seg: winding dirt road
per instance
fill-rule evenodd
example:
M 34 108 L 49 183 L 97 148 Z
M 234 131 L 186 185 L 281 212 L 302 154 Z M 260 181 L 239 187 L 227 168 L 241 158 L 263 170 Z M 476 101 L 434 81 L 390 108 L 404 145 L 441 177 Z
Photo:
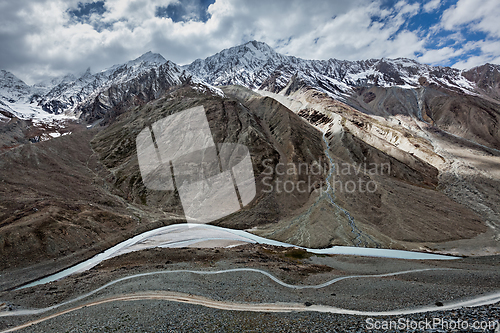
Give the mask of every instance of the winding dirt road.
M 6 330 L 1 332 L 12 332 L 59 316 L 82 308 L 111 302 L 122 301 L 160 300 L 192 304 L 224 310 L 239 311 L 272 312 L 311 311 L 330 313 L 371 316 L 402 315 L 441 310 L 450 310 L 459 308 L 492 304 L 500 301 L 500 292 L 484 296 L 481 296 L 466 300 L 459 300 L 439 307 L 435 305 L 414 308 L 372 312 L 338 308 L 333 306 L 317 305 L 308 306 L 298 303 L 263 303 L 259 304 L 245 303 L 238 303 L 226 301 L 218 301 L 196 295 L 165 291 L 145 291 L 129 294 L 123 294 L 89 302 L 67 309 L 46 316 Z M 286 287 L 296 289 L 319 289 L 346 279 L 361 278 L 379 278 L 418 272 L 437 270 L 450 270 L 436 268 L 411 270 L 373 275 L 354 275 L 338 277 L 318 285 L 292 285 L 284 282 L 273 275 L 263 270 L 248 268 L 240 268 L 217 271 L 205 271 L 183 270 L 150 272 L 132 275 L 112 281 L 88 293 L 62 303 L 45 308 L 8 311 L 1 312 L 0 317 L 14 316 L 35 315 L 41 314 L 65 305 L 79 301 L 92 295 L 119 282 L 146 276 L 176 273 L 186 273 L 204 275 L 219 274 L 244 271 L 262 274 L 279 284 Z
M 120 295 L 84 304 L 52 314 L 0 332 L 0 333 L 16 331 L 71 312 L 87 307 L 94 306 L 106 303 L 123 301 L 159 300 L 177 302 L 198 305 L 222 310 L 237 311 L 268 312 L 289 312 L 310 311 L 325 312 L 329 313 L 373 316 L 396 315 L 404 315 L 439 310 L 448 310 L 460 308 L 464 306 L 477 306 L 495 303 L 500 301 L 500 293 L 480 297 L 466 301 L 460 301 L 441 307 L 434 306 L 424 307 L 412 310 L 401 310 L 378 312 L 358 311 L 338 308 L 330 306 L 316 305 L 307 306 L 299 303 L 263 303 L 259 304 L 241 303 L 236 303 L 224 301 L 217 301 L 205 297 L 194 295 L 175 292 L 157 291 L 148 291 L 136 293 Z

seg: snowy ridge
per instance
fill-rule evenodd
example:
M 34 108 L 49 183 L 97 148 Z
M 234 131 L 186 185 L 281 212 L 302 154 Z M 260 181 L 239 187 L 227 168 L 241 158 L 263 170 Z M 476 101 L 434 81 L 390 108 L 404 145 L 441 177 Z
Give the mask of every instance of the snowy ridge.
M 33 101 L 43 88 L 41 85 L 29 86 L 10 72 L 0 70 L 0 110 L 13 115 L 21 119 L 35 119 L 40 120 L 45 119 L 49 121 L 60 119 L 64 117 L 50 114 L 44 111 L 37 103 Z
M 349 61 L 333 59 L 325 60 L 307 60 L 279 54 L 266 44 L 259 42 L 253 41 L 245 44 L 227 49 L 205 59 L 199 59 L 190 64 L 182 67 L 214 86 L 236 84 L 245 86 L 252 89 L 259 89 L 277 92 L 283 89 L 294 75 L 307 85 L 337 97 L 352 93 L 354 87 L 373 85 L 384 87 L 391 87 L 396 86 L 407 89 L 419 87 L 425 78 L 426 83 L 448 86 L 466 93 L 475 94 L 475 84 L 465 78 L 460 70 L 451 68 L 437 67 L 421 64 L 413 60 L 404 58 L 392 59 L 375 59 L 359 61 Z
M 180 84 L 179 78 L 183 71 L 175 64 L 165 59 L 160 55 L 148 52 L 137 58 L 124 64 L 115 65 L 98 73 L 92 74 L 89 67 L 79 78 L 71 74 L 42 82 L 29 86 L 9 72 L 4 71 L 0 72 L 0 108 L 22 119 L 46 119 L 50 121 L 54 119 L 76 118 L 80 115 L 76 111 L 77 107 L 96 97 L 103 91 L 115 85 L 123 85 L 145 74 L 150 74 L 152 70 L 157 76 L 163 75 L 176 84 Z M 164 66 L 173 73 L 167 73 L 158 69 Z
M 446 67 L 435 67 L 422 64 L 410 59 L 374 59 L 359 61 L 349 61 L 333 59 L 323 60 L 307 60 L 278 53 L 267 44 L 255 40 L 241 45 L 226 49 L 205 59 L 198 59 L 188 65 L 179 66 L 156 53 L 148 52 L 137 58 L 126 63 L 116 65 L 92 75 L 90 68 L 80 76 L 68 75 L 29 86 L 12 74 L 4 70 L 0 71 L 0 109 L 24 119 L 51 119 L 65 117 L 79 117 L 85 112 L 89 112 L 92 103 L 99 103 L 102 107 L 99 114 L 93 116 L 98 117 L 122 100 L 130 99 L 127 94 L 149 98 L 157 98 L 168 86 L 181 84 L 190 80 L 194 89 L 222 96 L 222 91 L 214 86 L 231 85 L 241 85 L 251 89 L 257 89 L 279 93 L 291 88 L 292 84 L 296 86 L 307 86 L 322 91 L 336 99 L 345 100 L 354 94 L 356 88 L 374 86 L 413 89 L 425 85 L 436 85 L 466 94 L 477 95 L 488 91 L 500 95 L 500 89 L 496 81 L 490 84 L 497 85 L 492 88 L 482 86 L 478 88 L 479 81 L 484 82 L 485 70 L 478 74 L 477 68 L 466 72 Z M 490 66 L 486 69 L 498 71 L 498 66 Z M 118 87 L 112 92 L 111 87 Z
M 189 65 L 182 67 L 208 83 L 216 86 L 227 85 L 242 85 L 251 88 L 258 88 L 262 83 L 277 66 L 285 61 L 287 57 L 279 54 L 266 44 L 257 42 L 250 42 L 243 45 L 224 50 L 214 55 L 203 60 L 199 58 Z
M 0 108 L 22 119 L 44 119 L 51 120 L 77 117 L 72 112 L 79 104 L 94 96 L 99 92 L 113 85 L 126 82 L 150 70 L 169 62 L 160 55 L 149 52 L 136 59 L 123 64 L 114 66 L 98 73 L 92 74 L 89 69 L 78 78 L 71 74 L 29 86 L 9 72 L 2 70 L 0 74 Z M 174 67 L 178 66 L 170 62 Z
M 18 101 L 27 95 L 29 95 L 31 91 L 31 87 L 11 73 L 4 70 L 0 70 L 0 97 L 2 101 L 6 101 L 12 103 Z
M 194 90 L 203 93 L 209 93 L 212 95 L 223 97 L 223 98 L 226 97 L 223 91 L 222 90 L 218 88 L 208 84 L 200 79 L 196 77 L 193 76 L 189 78 L 189 84 L 192 88 Z
M 64 81 L 54 87 L 44 96 L 38 102 L 46 112 L 57 114 L 68 110 L 73 111 L 78 104 L 83 102 L 87 99 L 95 96 L 97 92 L 108 88 L 112 85 L 124 83 L 150 70 L 169 62 L 160 55 L 148 52 L 138 58 L 121 65 L 115 65 L 96 74 L 91 74 L 90 67 L 80 78 L 68 82 Z

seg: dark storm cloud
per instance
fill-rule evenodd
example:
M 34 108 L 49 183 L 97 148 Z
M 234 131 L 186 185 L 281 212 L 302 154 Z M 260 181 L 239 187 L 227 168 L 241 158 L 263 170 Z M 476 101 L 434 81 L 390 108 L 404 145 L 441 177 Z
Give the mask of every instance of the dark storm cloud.
M 23 0 L 19 1 L 1 1 L 0 4 L 0 68 L 5 69 L 14 70 L 19 69 L 38 63 L 38 57 L 32 51 L 26 41 L 26 37 L 37 32 L 37 27 L 27 22 L 23 22 L 19 14 L 23 9 L 30 5 L 34 1 Z M 37 1 L 42 5 L 46 1 Z

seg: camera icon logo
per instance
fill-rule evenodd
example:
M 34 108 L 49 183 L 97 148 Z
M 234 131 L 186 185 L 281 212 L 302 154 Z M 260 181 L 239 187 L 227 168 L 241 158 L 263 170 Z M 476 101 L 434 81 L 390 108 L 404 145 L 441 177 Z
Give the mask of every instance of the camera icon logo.
M 162 119 L 143 129 L 136 138 L 137 152 L 140 170 L 143 182 L 148 189 L 165 191 L 177 189 L 180 198 L 187 222 L 192 223 L 207 223 L 224 217 L 241 209 L 252 201 L 256 194 L 256 187 L 251 158 L 247 146 L 236 143 L 214 143 L 208 121 L 203 106 L 197 106 L 174 114 Z

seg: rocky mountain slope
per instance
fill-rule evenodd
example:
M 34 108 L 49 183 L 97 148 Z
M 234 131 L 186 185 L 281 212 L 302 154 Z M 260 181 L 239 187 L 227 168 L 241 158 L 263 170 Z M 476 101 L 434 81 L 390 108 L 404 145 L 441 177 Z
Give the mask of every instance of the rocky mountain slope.
M 499 123 L 500 81 L 499 66 L 488 64 L 466 71 L 450 68 L 428 66 L 409 59 L 373 59 L 361 61 L 323 60 L 307 60 L 279 54 L 265 43 L 253 41 L 220 52 L 205 59 L 199 59 L 188 65 L 180 67 L 157 54 L 149 52 L 136 59 L 93 74 L 89 70 L 78 78 L 71 75 L 30 86 L 3 70 L 0 79 L 0 109 L 22 119 L 60 119 L 66 116 L 80 119 L 91 123 L 105 118 L 109 120 L 131 105 L 139 105 L 159 97 L 171 87 L 190 80 L 209 90 L 217 90 L 212 86 L 235 85 L 287 95 L 303 87 L 313 88 L 366 113 L 385 117 L 398 115 L 414 117 L 450 133 L 495 149 L 500 149 Z
M 372 87 L 385 88 L 397 87 L 406 91 L 423 87 L 430 87 L 460 94 L 486 97 L 492 101 L 499 101 L 499 89 L 498 84 L 499 66 L 489 64 L 466 71 L 445 67 L 436 67 L 420 64 L 412 59 L 374 59 L 359 61 L 349 61 L 333 59 L 325 60 L 307 60 L 280 54 L 264 43 L 254 41 L 227 49 L 205 59 L 199 59 L 188 65 L 180 67 L 157 54 L 149 52 L 136 59 L 123 64 L 119 64 L 95 74 L 91 74 L 90 69 L 78 78 L 71 75 L 29 86 L 10 73 L 3 71 L 0 80 L 0 100 L 4 109 L 11 108 L 24 118 L 30 118 L 29 114 L 21 112 L 28 105 L 50 114 L 64 113 L 83 118 L 87 118 L 88 105 L 98 98 L 106 101 L 108 109 L 117 105 L 125 95 L 118 90 L 113 92 L 113 102 L 109 101 L 110 87 L 133 85 L 146 95 L 159 95 L 162 90 L 162 82 L 148 76 L 161 76 L 176 84 L 190 77 L 213 86 L 236 85 L 278 93 L 284 89 L 293 89 L 298 86 L 312 87 L 344 102 L 357 104 L 356 106 L 371 113 L 373 107 L 366 106 L 375 99 L 376 94 L 368 89 Z M 137 80 L 145 81 L 137 88 Z
M 177 191 L 161 191 L 145 188 L 139 168 L 135 139 L 140 131 L 157 120 L 197 105 L 204 105 L 214 141 L 220 143 L 239 143 L 248 147 L 252 158 L 257 194 L 248 206 L 215 222 L 222 226 L 240 229 L 247 229 L 270 238 L 311 247 L 350 245 L 407 249 L 436 249 L 440 244 L 471 239 L 488 231 L 482 217 L 469 208 L 435 189 L 439 185 L 438 170 L 430 163 L 435 153 L 428 151 L 428 161 L 401 150 L 392 151 L 355 132 L 351 123 L 365 121 L 341 103 L 331 105 L 327 110 L 316 107 L 291 110 L 274 98 L 260 95 L 241 86 L 224 87 L 224 97 L 210 91 L 200 91 L 197 86 L 187 83 L 172 88 L 164 95 L 143 105 L 129 108 L 100 130 L 81 127 L 69 135 L 35 144 L 26 144 L 4 152 L 0 164 L 0 195 L 5 199 L 0 205 L 0 233 L 1 269 L 10 272 L 35 264 L 53 270 L 78 261 L 132 235 L 160 226 L 184 221 L 182 208 Z M 342 182 L 374 181 L 376 191 L 346 191 L 337 187 L 335 206 L 320 186 L 324 182 L 331 167 L 326 163 L 327 153 L 337 166 L 371 163 L 390 166 L 391 173 L 373 174 L 368 172 L 340 174 L 334 180 Z M 321 172 L 282 172 L 290 166 L 313 166 L 316 162 L 326 169 Z M 334 111 L 349 120 L 341 132 L 336 132 L 334 122 L 328 121 Z M 310 184 L 285 191 L 282 184 L 300 184 Z M 421 142 L 423 151 L 427 142 L 409 136 L 408 141 Z M 322 132 L 326 129 L 330 150 L 326 147 Z M 327 118 L 318 116 L 323 111 Z M 269 183 L 275 188 L 269 192 Z M 410 132 L 400 129 L 402 134 Z
M 212 85 L 238 84 L 253 89 L 288 95 L 301 88 L 307 87 L 316 89 L 365 113 L 386 117 L 399 115 L 414 117 L 453 134 L 496 149 L 500 148 L 499 124 L 500 108 L 499 88 L 500 76 L 500 66 L 489 64 L 466 71 L 450 68 L 424 65 L 409 59 L 374 59 L 362 61 L 321 60 L 307 60 L 279 54 L 266 44 L 254 41 L 228 49 L 203 60 L 199 59 L 183 67 Z
M 215 142 L 242 143 L 250 148 L 258 194 L 250 206 L 215 223 L 226 227 L 251 229 L 255 233 L 271 238 L 309 247 L 348 245 L 434 251 L 472 255 L 500 252 L 500 197 L 499 66 L 489 64 L 467 71 L 423 65 L 407 59 L 385 59 L 360 61 L 306 60 L 279 54 L 264 43 L 249 42 L 181 67 L 156 54 L 148 53 L 132 61 L 95 74 L 88 71 L 79 77 L 66 76 L 30 87 L 4 70 L 0 77 L 0 144 L 1 154 L 0 191 L 7 199 L 0 206 L 0 249 L 4 255 L 3 268 L 15 266 L 15 258 L 27 258 L 30 252 L 40 253 L 40 261 L 74 253 L 84 257 L 109 244 L 110 234 L 119 233 L 111 242 L 146 229 L 183 219 L 177 192 L 153 191 L 144 186 L 138 166 L 135 138 L 141 130 L 155 121 L 193 106 L 204 105 Z M 323 174 L 274 172 L 267 180 L 265 162 L 275 171 L 277 165 L 323 164 Z M 324 183 L 328 179 L 338 189 L 321 191 L 318 186 L 308 187 L 306 191 L 264 191 L 270 184 Z M 375 184 L 374 191 L 346 191 L 344 185 L 361 182 Z M 387 166 L 374 173 L 363 169 L 363 165 Z M 16 242 L 25 242 L 25 247 L 14 248 Z M 59 184 L 61 174 L 66 184 Z
M 266 44 L 261 42 L 253 41 L 245 44 L 227 49 L 205 59 L 199 59 L 190 64 L 183 67 L 212 85 L 221 85 L 236 84 L 273 92 L 278 92 L 285 88 L 290 79 L 295 76 L 305 84 L 338 97 L 351 93 L 354 87 L 374 85 L 385 87 L 398 86 L 404 88 L 412 88 L 419 87 L 424 79 L 430 84 L 447 85 L 457 90 L 473 92 L 475 88 L 473 83 L 465 78 L 459 70 L 450 68 L 436 67 L 420 64 L 414 60 L 401 58 L 397 59 L 374 59 L 359 61 L 349 61 L 333 59 L 325 60 L 306 60 L 291 56 L 287 56 L 279 54 Z
M 167 61 L 161 55 L 148 52 L 136 59 L 121 65 L 116 65 L 112 67 L 95 74 L 91 74 L 90 68 L 81 76 L 75 80 L 67 82 L 65 81 L 59 83 L 43 96 L 35 96 L 34 100 L 47 112 L 57 114 L 65 111 L 72 110 L 78 105 L 85 102 L 94 97 L 100 92 L 111 86 L 125 83 L 151 70 L 160 67 L 167 63 L 174 71 L 172 75 L 177 79 L 180 74 L 180 72 L 173 63 Z
M 134 234 L 165 225 L 185 221 L 177 192 L 152 190 L 145 187 L 139 168 L 135 139 L 139 132 L 157 120 L 195 105 L 204 105 L 215 143 L 240 143 L 249 147 L 254 162 L 258 194 L 252 205 L 224 219 L 221 223 L 237 228 L 247 228 L 289 216 L 309 202 L 317 194 L 307 191 L 302 193 L 268 192 L 262 191 L 263 161 L 268 159 L 270 164 L 296 162 L 311 163 L 323 154 L 320 134 L 297 115 L 272 99 L 266 98 L 266 108 L 247 108 L 237 100 L 221 96 L 210 91 L 201 91 L 195 83 L 176 87 L 160 98 L 140 106 L 130 108 L 116 118 L 112 124 L 100 130 L 81 127 L 70 135 L 35 144 L 26 144 L 4 152 L 0 161 L 0 197 L 5 198 L 0 205 L 0 270 L 17 270 L 32 264 L 58 266 L 77 261 Z M 297 177 L 292 175 L 273 175 L 283 182 Z M 320 181 L 323 175 L 315 175 L 313 181 Z M 304 142 L 303 137 L 311 138 Z M 55 258 L 57 263 L 51 264 Z
M 148 87 L 140 87 L 154 91 L 164 89 L 164 84 L 173 85 L 180 84 L 183 71 L 175 64 L 164 59 L 161 55 L 148 52 L 136 59 L 123 64 L 113 66 L 100 72 L 92 74 L 89 69 L 83 74 L 77 78 L 71 75 L 29 86 L 10 73 L 3 71 L 3 75 L 0 79 L 0 96 L 4 107 L 18 117 L 26 119 L 33 118 L 31 114 L 25 111 L 28 107 L 37 112 L 36 118 L 51 118 L 50 115 L 59 115 L 64 113 L 68 117 L 79 117 L 83 115 L 81 109 L 87 108 L 98 100 L 102 106 L 106 106 L 109 110 L 113 105 L 113 101 L 120 97 L 109 98 L 110 87 L 122 87 L 137 84 L 137 80 L 142 81 L 147 81 L 143 79 L 145 75 L 160 77 L 162 79 L 140 82 Z M 133 93 L 128 93 L 127 97 L 133 98 Z M 85 113 L 82 118 L 88 117 Z M 106 97 L 101 96 L 103 93 Z

